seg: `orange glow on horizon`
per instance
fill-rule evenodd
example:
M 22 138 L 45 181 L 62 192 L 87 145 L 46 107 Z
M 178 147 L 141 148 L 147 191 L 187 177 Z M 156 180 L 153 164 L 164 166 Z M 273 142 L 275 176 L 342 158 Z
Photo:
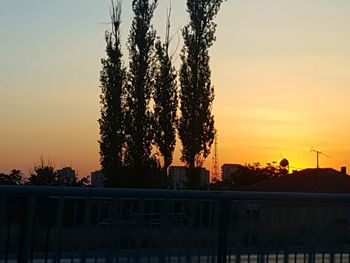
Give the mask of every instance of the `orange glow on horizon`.
M 217 40 L 210 50 L 212 77 L 215 93 L 213 111 L 218 132 L 218 150 L 219 165 L 226 163 L 237 163 L 242 164 L 258 162 L 262 164 L 287 158 L 292 169 L 316 168 L 316 155 L 309 150 L 314 147 L 328 154 L 331 158 L 321 157 L 320 166 L 340 170 L 341 165 L 350 168 L 350 116 L 349 112 L 350 88 L 350 1 L 325 1 L 237 0 L 224 3 L 216 19 L 217 26 Z M 111 26 L 100 23 L 109 19 L 109 1 L 72 1 L 58 1 L 55 9 L 50 3 L 26 4 L 26 8 L 18 8 L 18 1 L 5 1 L 3 10 L 8 10 L 8 14 L 0 17 L 0 29 L 2 33 L 0 72 L 0 172 L 8 172 L 15 167 L 27 174 L 39 162 L 41 156 L 52 161 L 56 167 L 71 166 L 84 176 L 99 168 L 99 98 L 100 92 L 99 83 L 100 59 L 105 56 L 104 31 Z M 173 1 L 172 32 L 179 32 L 188 19 L 184 0 Z M 153 24 L 162 38 L 169 1 L 160 1 Z M 128 2 L 123 7 L 122 35 L 125 61 L 127 66 L 128 53 L 125 45 L 132 16 Z M 174 165 L 180 165 L 180 144 L 178 141 L 174 158 Z M 212 170 L 212 155 L 204 162 L 207 169 Z M 178 58 L 177 37 L 176 36 L 172 50 Z M 177 58 L 174 63 L 178 70 L 181 59 Z M 18 16 L 19 11 L 24 19 L 10 19 Z M 179 47 L 183 43 L 179 35 Z M 24 36 L 27 44 L 22 46 Z

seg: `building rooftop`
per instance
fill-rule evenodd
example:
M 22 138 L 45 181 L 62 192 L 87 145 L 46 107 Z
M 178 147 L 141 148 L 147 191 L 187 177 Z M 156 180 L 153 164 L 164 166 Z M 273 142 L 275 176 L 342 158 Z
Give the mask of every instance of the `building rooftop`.
M 343 193 L 350 194 L 350 176 L 330 168 L 326 168 L 324 169 L 307 169 L 299 171 L 283 176 L 276 178 L 269 179 L 256 184 L 247 186 L 239 190 L 243 191 L 273 192 L 299 192 L 322 193 Z

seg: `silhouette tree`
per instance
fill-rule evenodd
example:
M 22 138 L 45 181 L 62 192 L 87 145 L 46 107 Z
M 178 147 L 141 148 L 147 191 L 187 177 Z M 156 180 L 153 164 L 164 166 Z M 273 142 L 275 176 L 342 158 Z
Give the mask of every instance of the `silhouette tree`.
M 10 181 L 14 183 L 15 185 L 19 185 L 23 183 L 23 179 L 21 170 L 15 169 L 13 169 L 9 175 Z
M 106 58 L 101 59 L 102 67 L 100 74 L 101 91 L 102 93 L 100 97 L 101 109 L 101 116 L 99 120 L 100 130 L 100 138 L 99 142 L 100 148 L 100 163 L 103 171 L 108 181 L 115 181 L 115 176 L 120 176 L 121 168 L 123 165 L 123 152 L 125 140 L 124 136 L 123 117 L 123 92 L 126 76 L 125 69 L 122 62 L 122 54 L 120 41 L 121 7 L 121 2 L 117 1 L 111 0 L 111 12 L 112 32 L 106 31 L 105 35 L 106 45 Z
M 129 67 L 127 91 L 127 104 L 126 127 L 128 136 L 127 139 L 127 165 L 132 168 L 132 173 L 134 178 L 130 178 L 130 182 L 143 186 L 148 182 L 147 177 L 152 169 L 157 167 L 155 160 L 151 154 L 154 132 L 152 128 L 152 116 L 150 106 L 154 74 L 154 45 L 156 33 L 151 24 L 152 17 L 157 5 L 158 1 L 154 0 L 150 3 L 149 0 L 132 0 L 132 7 L 134 16 L 128 41 L 128 45 L 130 61 Z
M 0 185 L 21 185 L 23 182 L 22 174 L 20 170 L 14 169 L 13 169 L 10 174 L 8 174 L 0 173 Z
M 251 164 L 247 164 L 246 166 L 242 166 L 236 171 L 228 176 L 229 177 L 222 181 L 217 181 L 212 184 L 210 188 L 214 189 L 238 190 L 247 186 L 255 184 L 264 181 L 274 178 L 286 176 L 289 172 L 283 167 L 282 167 L 275 162 L 266 163 L 264 167 L 258 162 Z
M 43 164 L 34 167 L 34 173 L 31 174 L 29 180 L 28 180 L 30 184 L 38 186 L 56 186 L 60 185 L 60 182 L 58 178 L 58 174 L 54 167 L 50 165 L 46 165 L 42 163 Z
M 180 79 L 181 89 L 180 94 L 181 108 L 181 115 L 178 127 L 179 135 L 183 146 L 181 159 L 192 171 L 196 167 L 201 167 L 204 161 L 210 153 L 210 149 L 214 139 L 214 117 L 212 114 L 212 104 L 214 97 L 214 88 L 211 83 L 211 72 L 209 64 L 210 59 L 208 50 L 213 44 L 215 40 L 215 35 L 216 25 L 213 21 L 219 10 L 223 0 L 187 0 L 187 12 L 189 13 L 190 21 L 184 28 L 182 32 L 184 40 L 184 45 L 181 55 L 182 64 L 180 70 Z
M 75 186 L 81 187 L 84 186 L 89 186 L 90 184 L 90 179 L 87 175 L 86 177 L 83 177 L 77 180 L 75 184 Z
M 9 185 L 9 181 L 8 174 L 2 173 L 0 173 L 0 185 Z
M 170 9 L 169 11 L 167 19 L 165 43 L 162 43 L 159 39 L 156 43 L 157 68 L 155 77 L 154 108 L 155 132 L 155 142 L 163 158 L 163 169 L 166 174 L 167 168 L 171 165 L 173 158 L 173 154 L 176 142 L 176 127 L 177 115 L 178 99 L 176 78 L 177 76 L 176 71 L 172 64 L 172 57 L 169 53 L 170 35 Z

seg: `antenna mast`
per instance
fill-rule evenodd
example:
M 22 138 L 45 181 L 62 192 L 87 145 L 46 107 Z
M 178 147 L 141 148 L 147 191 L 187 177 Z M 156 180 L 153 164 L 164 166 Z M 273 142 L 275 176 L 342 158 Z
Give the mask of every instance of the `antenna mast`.
M 319 169 L 320 165 L 319 164 L 319 155 L 323 155 L 329 158 L 331 157 L 327 155 L 320 151 L 315 149 L 312 147 L 310 151 L 313 152 L 317 153 L 316 154 L 317 165 L 317 169 Z
M 212 160 L 212 180 L 218 180 L 220 179 L 219 172 L 219 168 L 218 151 L 218 134 L 217 129 L 215 129 L 214 134 L 214 154 Z

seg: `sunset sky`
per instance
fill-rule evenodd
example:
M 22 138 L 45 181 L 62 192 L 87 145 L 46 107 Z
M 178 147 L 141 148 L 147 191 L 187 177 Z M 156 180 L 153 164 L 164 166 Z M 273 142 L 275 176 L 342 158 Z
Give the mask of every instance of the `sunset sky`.
M 321 167 L 332 167 L 338 169 L 343 165 L 350 166 L 350 0 L 228 0 L 222 7 L 216 21 L 218 25 L 217 40 L 210 52 L 211 56 L 212 79 L 216 92 L 214 111 L 219 136 L 218 145 L 220 166 L 224 163 L 246 163 L 279 161 L 283 157 L 289 159 L 292 168 L 316 167 L 316 155 L 310 152 L 311 146 L 323 151 L 332 158 L 321 157 Z M 101 68 L 100 59 L 105 56 L 104 30 L 109 29 L 109 0 L 62 0 L 58 1 L 36 0 L 23 1 L 1 0 L 0 13 L 0 172 L 6 172 L 15 167 L 27 174 L 41 157 L 54 163 L 56 167 L 71 166 L 84 176 L 99 168 L 98 124 L 99 112 L 99 72 Z M 187 22 L 185 0 L 172 0 L 172 32 L 178 35 L 172 44 L 175 52 L 178 40 L 181 48 L 181 29 Z M 160 4 L 155 14 L 154 24 L 160 37 L 164 35 L 168 0 L 159 0 Z M 122 33 L 125 59 L 129 58 L 125 46 L 132 16 L 130 0 L 124 0 Z M 179 142 L 175 157 L 175 164 L 180 164 Z M 211 170 L 211 156 L 204 165 Z M 176 65 L 179 66 L 178 49 Z

